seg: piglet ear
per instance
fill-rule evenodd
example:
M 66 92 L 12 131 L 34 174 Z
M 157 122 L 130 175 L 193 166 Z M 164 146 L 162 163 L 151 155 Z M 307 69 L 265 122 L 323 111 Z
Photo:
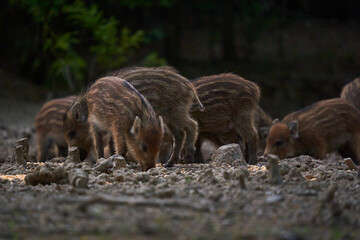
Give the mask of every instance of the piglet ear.
M 295 138 L 299 138 L 298 123 L 298 121 L 294 120 L 296 121 L 291 121 L 288 125 L 288 127 L 291 137 Z
M 260 128 L 259 129 L 259 133 L 260 139 L 266 139 L 268 135 L 269 131 L 270 128 L 268 127 L 262 127 Z
M 272 125 L 276 124 L 276 123 L 280 122 L 278 118 L 275 118 L 272 123 Z
M 141 120 L 137 115 L 132 126 L 130 130 L 130 133 L 134 135 L 139 133 L 141 129 Z
M 85 122 L 87 119 L 86 114 L 85 116 L 84 110 L 81 106 L 80 102 L 76 102 L 70 107 L 69 111 L 71 115 L 76 121 L 81 122 Z

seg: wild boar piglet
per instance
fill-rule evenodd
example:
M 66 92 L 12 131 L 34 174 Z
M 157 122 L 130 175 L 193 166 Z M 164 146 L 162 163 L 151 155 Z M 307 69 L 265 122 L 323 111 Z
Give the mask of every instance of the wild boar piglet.
M 69 107 L 75 100 L 75 96 L 70 96 L 62 98 L 54 99 L 44 104 L 37 114 L 35 118 L 35 123 L 37 146 L 37 161 L 44 162 L 52 157 L 51 152 L 55 144 L 58 149 L 58 155 L 65 157 L 67 156 L 68 150 L 66 141 L 64 137 L 64 133 L 63 118 L 66 111 Z
M 324 159 L 327 153 L 338 151 L 344 157 L 350 157 L 357 164 L 359 164 L 360 156 L 360 112 L 356 107 L 342 99 L 337 98 L 317 102 L 287 116 L 280 122 L 276 119 L 269 132 L 266 143 L 265 156 L 269 154 L 274 154 L 281 158 L 287 158 L 307 154 L 319 159 Z

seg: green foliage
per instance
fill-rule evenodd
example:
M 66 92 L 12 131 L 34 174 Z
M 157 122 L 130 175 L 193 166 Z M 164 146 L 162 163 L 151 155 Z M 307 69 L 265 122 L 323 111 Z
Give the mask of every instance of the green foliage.
M 159 58 L 156 52 L 155 52 L 148 54 L 144 59 L 143 61 L 143 65 L 149 67 L 154 67 L 167 65 L 167 61 L 165 59 L 161 58 Z
M 125 6 L 131 9 L 133 9 L 137 7 L 150 7 L 155 6 L 166 7 L 170 7 L 178 0 L 151 0 L 153 1 L 145 0 L 120 0 L 121 5 Z
M 37 59 L 34 59 L 32 68 L 37 69 L 43 67 L 46 72 L 46 83 L 51 88 L 56 88 L 60 86 L 66 86 L 73 91 L 78 90 L 85 85 L 87 78 L 94 78 L 96 74 L 112 69 L 121 67 L 144 40 L 144 32 L 140 30 L 133 33 L 127 28 L 119 28 L 119 22 L 114 17 L 106 18 L 96 4 L 87 6 L 83 0 L 78 0 L 74 2 L 70 1 L 55 0 L 51 1 L 31 0 L 12 1 L 27 9 L 40 28 L 41 35 L 36 37 L 41 39 L 40 49 L 37 50 L 42 52 Z

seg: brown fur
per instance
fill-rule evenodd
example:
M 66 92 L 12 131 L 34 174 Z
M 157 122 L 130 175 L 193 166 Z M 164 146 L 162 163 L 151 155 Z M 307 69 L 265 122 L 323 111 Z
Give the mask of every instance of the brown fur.
M 356 164 L 359 164 L 360 156 L 360 124 L 360 111 L 343 99 L 338 98 L 320 101 L 288 115 L 280 122 L 274 124 L 271 128 L 268 135 L 266 147 L 264 155 L 271 154 L 277 155 L 281 158 L 292 157 L 298 156 L 304 154 L 310 155 L 319 159 L 324 159 L 327 153 L 338 151 L 344 157 L 351 157 Z
M 63 122 L 64 126 L 64 133 L 66 141 L 69 147 L 77 147 L 80 152 L 80 159 L 83 160 L 88 157 L 91 152 L 93 148 L 93 144 L 89 130 L 90 129 L 88 121 L 88 109 L 86 97 L 86 93 L 78 96 L 72 105 L 68 109 L 65 114 Z M 96 157 L 100 158 L 104 156 L 98 155 Z
M 178 73 L 176 69 L 169 67 L 145 68 L 147 67 L 134 67 L 132 68 L 126 68 L 111 74 L 120 77 L 131 83 L 140 93 L 146 97 L 153 107 L 157 115 L 162 116 L 167 126 L 174 138 L 174 146 L 172 155 L 168 161 L 167 166 L 171 166 L 178 161 L 181 150 L 184 143 L 185 159 L 190 162 L 193 157 L 195 141 L 196 141 L 198 129 L 196 121 L 191 118 L 189 112 L 195 98 L 197 104 L 197 108 L 204 109 L 197 95 L 193 85 L 185 78 Z M 163 146 L 163 151 L 167 152 L 165 148 L 167 147 Z M 164 158 L 164 155 L 159 158 Z M 167 146 L 172 146 L 171 144 Z
M 341 92 L 341 98 L 345 99 L 346 100 L 350 103 L 357 107 L 359 110 L 360 108 L 360 78 L 356 78 L 355 80 L 344 86 Z
M 86 101 L 89 115 L 87 119 L 98 159 L 104 155 L 103 135 L 111 135 L 114 142 L 116 153 L 125 156 L 127 152 L 132 158 L 139 162 L 143 170 L 147 170 L 155 165 L 159 152 L 163 129 L 161 117 L 156 117 L 153 109 L 145 97 L 140 94 L 134 87 L 125 80 L 115 77 L 105 77 L 96 81 L 90 88 L 84 99 Z M 85 138 L 89 135 L 85 130 L 83 135 Z M 91 147 L 85 149 L 88 152 Z
M 258 105 L 260 96 L 260 88 L 254 83 L 244 79 L 234 74 L 228 73 L 203 77 L 196 79 L 193 83 L 200 99 L 206 109 L 202 112 L 193 107 L 191 111 L 192 116 L 198 121 L 199 127 L 199 139 L 197 143 L 197 149 L 199 149 L 201 140 L 206 138 L 211 140 L 216 144 L 220 144 L 229 140 L 221 139 L 229 134 L 236 138 L 238 143 L 240 138 L 243 140 L 242 148 L 245 152 L 246 158 L 249 163 L 256 163 L 257 137 L 254 121 L 256 109 Z
M 55 144 L 58 148 L 58 156 L 67 156 L 67 144 L 63 132 L 63 119 L 65 112 L 68 108 L 75 100 L 75 96 L 68 96 L 70 97 L 61 98 L 52 100 L 44 104 L 37 114 L 35 119 L 35 123 L 37 142 L 37 161 L 44 162 L 51 157 L 50 151 L 53 144 Z
M 254 120 L 254 124 L 258 134 L 258 146 L 257 153 L 258 155 L 262 155 L 265 149 L 266 145 L 266 138 L 273 121 L 273 119 L 259 106 L 256 107 L 256 108 Z M 230 131 L 230 132 L 222 134 L 217 135 L 217 137 L 214 136 L 209 134 L 208 136 L 208 140 L 212 140 L 215 148 L 218 148 L 223 145 L 233 143 L 237 143 L 239 142 L 239 138 L 235 131 Z M 204 159 L 202 159 L 206 162 L 208 160 Z M 204 136 L 203 138 L 203 142 L 205 140 Z M 202 140 L 200 144 L 201 146 L 202 144 Z

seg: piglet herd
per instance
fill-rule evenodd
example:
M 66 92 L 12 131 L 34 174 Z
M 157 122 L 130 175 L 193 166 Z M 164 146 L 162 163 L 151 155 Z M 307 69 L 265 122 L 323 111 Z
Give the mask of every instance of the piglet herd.
M 339 98 L 319 101 L 300 110 L 289 114 L 281 121 L 272 119 L 259 105 L 260 89 L 258 85 L 235 74 L 229 73 L 201 77 L 194 80 L 188 80 L 173 67 L 132 67 L 109 73 L 96 81 L 85 91 L 77 96 L 71 96 L 52 100 L 44 104 L 36 116 L 35 120 L 37 141 L 37 161 L 42 162 L 50 159 L 54 150 L 58 156 L 66 156 L 68 147 L 78 147 L 81 160 L 90 159 L 90 161 L 117 154 L 137 162 L 143 171 L 150 169 L 158 162 L 170 167 L 182 160 L 186 163 L 200 163 L 206 161 L 200 150 L 205 140 L 211 141 L 216 148 L 228 143 L 239 143 L 246 159 L 249 164 L 256 164 L 259 155 L 275 154 L 281 159 L 307 154 L 322 160 L 327 153 L 338 151 L 342 157 L 350 157 L 358 166 L 360 162 L 360 77 L 344 87 Z

